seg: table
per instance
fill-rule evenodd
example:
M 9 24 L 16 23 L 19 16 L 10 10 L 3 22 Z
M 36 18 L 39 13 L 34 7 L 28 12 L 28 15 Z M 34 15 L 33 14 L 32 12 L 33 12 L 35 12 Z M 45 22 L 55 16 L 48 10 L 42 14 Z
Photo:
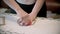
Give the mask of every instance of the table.
M 17 19 L 20 18 L 16 15 L 14 14 L 10 14 L 4 13 L 6 14 L 0 14 L 0 16 L 4 16 L 5 18 L 5 25 L 0 26 L 0 33 L 3 34 L 60 34 L 60 21 L 55 20 L 51 18 L 38 17 L 34 20 L 36 21 L 33 21 L 34 24 L 30 26 L 19 26 L 17 23 Z

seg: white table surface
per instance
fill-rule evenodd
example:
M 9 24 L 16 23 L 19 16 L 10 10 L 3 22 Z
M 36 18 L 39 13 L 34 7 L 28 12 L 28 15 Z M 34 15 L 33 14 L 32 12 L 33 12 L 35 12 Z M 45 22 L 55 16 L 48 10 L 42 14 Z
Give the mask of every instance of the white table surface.
M 17 19 L 20 18 L 16 15 L 12 14 L 0 14 L 0 16 L 5 16 L 5 25 L 1 26 L 0 25 L 0 29 L 6 32 L 8 31 L 11 32 L 14 34 L 18 33 L 21 34 L 60 34 L 60 21 L 52 19 L 53 18 L 47 18 L 37 17 L 35 21 L 33 23 L 35 22 L 36 23 L 30 26 L 19 26 L 17 23 Z M 12 32 L 16 32 L 14 33 Z

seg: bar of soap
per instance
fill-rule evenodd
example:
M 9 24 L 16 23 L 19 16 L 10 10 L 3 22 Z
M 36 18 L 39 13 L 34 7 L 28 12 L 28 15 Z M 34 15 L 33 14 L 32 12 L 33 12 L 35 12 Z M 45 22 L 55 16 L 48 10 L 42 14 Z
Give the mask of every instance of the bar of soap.
M 0 26 L 5 24 L 5 17 L 4 16 L 0 16 Z

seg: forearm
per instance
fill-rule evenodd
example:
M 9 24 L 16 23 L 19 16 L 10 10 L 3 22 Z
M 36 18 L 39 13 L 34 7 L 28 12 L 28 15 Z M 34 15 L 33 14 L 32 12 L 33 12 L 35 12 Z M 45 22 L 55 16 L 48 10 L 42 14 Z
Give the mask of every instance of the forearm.
M 31 13 L 32 15 L 36 16 L 42 7 L 42 6 L 44 2 L 44 0 L 37 0 L 33 9 Z
M 21 14 L 20 15 L 27 13 L 25 12 L 24 11 L 15 1 L 16 0 L 3 0 L 7 5 L 17 12 L 17 14 Z

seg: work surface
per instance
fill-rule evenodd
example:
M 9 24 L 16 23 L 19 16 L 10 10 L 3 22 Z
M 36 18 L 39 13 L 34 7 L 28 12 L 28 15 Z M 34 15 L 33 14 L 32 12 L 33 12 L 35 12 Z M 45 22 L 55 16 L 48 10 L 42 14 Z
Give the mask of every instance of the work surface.
M 17 24 L 17 20 L 19 17 L 17 15 L 13 14 L 0 14 L 0 16 L 4 16 L 5 18 L 5 25 L 1 25 L 0 28 L 0 33 L 2 34 L 6 34 L 4 33 L 9 34 L 60 34 L 60 21 L 52 19 L 53 18 L 48 18 L 38 17 L 34 20 L 36 21 L 33 21 L 31 26 L 20 26 Z M 0 20 L 1 22 L 1 18 Z

